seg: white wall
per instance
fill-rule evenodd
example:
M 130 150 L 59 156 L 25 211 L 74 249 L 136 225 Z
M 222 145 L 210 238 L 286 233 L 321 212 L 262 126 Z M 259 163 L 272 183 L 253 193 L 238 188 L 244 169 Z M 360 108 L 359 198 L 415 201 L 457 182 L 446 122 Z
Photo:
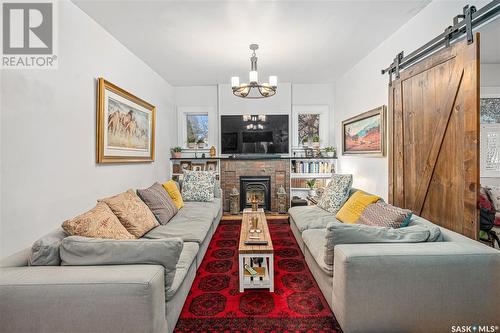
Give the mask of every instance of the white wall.
M 462 13 L 462 7 L 469 3 L 468 1 L 433 1 L 426 7 L 351 69 L 336 82 L 334 103 L 335 111 L 335 118 L 336 140 L 340 149 L 341 139 L 341 121 L 361 113 L 382 105 L 387 105 L 388 99 L 388 75 L 381 75 L 380 70 L 387 67 L 392 61 L 397 53 L 403 50 L 407 54 L 424 44 L 439 34 L 452 23 L 452 18 L 458 14 Z M 387 157 L 382 158 L 351 156 L 339 156 L 339 171 L 345 173 L 352 173 L 354 177 L 354 186 L 379 195 L 387 199 L 388 189 L 388 162 Z M 479 8 L 488 2 L 486 0 L 473 3 Z
M 322 146 L 330 145 L 335 146 L 336 142 L 335 139 L 336 129 L 334 126 L 334 84 L 292 84 L 292 105 L 324 105 L 328 107 L 329 111 L 329 117 L 327 127 L 328 129 L 327 142 L 321 142 Z
M 175 121 L 177 125 L 174 131 L 175 145 L 184 146 L 185 142 L 185 138 L 183 137 L 184 131 L 179 127 L 186 124 L 179 119 L 181 113 L 185 111 L 190 112 L 191 109 L 196 108 L 201 111 L 209 113 L 209 139 L 208 148 L 213 144 L 217 146 L 218 138 L 218 113 L 217 109 L 218 105 L 218 89 L 217 85 L 212 85 L 208 86 L 194 86 L 174 87 L 175 102 L 178 111 L 175 116 Z M 215 128 L 215 130 L 210 130 L 210 129 Z
M 1 103 L 1 185 L 0 258 L 28 246 L 39 237 L 60 225 L 65 219 L 70 218 L 94 206 L 97 198 L 112 195 L 130 188 L 147 187 L 157 180 L 165 180 L 168 176 L 168 161 L 172 135 L 176 125 L 172 118 L 175 113 L 173 106 L 173 89 L 170 85 L 71 2 L 59 1 L 59 68 L 55 70 L 6 70 L 2 72 Z M 156 158 L 153 164 L 95 165 L 96 78 L 101 76 L 158 107 L 157 108 L 156 139 Z

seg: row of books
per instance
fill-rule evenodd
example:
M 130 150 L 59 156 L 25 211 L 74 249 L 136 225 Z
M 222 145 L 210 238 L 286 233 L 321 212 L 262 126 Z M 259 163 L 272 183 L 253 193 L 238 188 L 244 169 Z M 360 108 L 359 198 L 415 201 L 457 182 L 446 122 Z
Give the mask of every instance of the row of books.
M 292 178 L 291 181 L 291 187 L 294 188 L 308 188 L 307 183 L 306 183 L 308 179 L 300 178 Z M 315 184 L 315 188 L 320 188 L 325 187 L 330 180 L 331 179 L 317 179 Z
M 292 161 L 291 169 L 293 173 L 330 173 L 335 172 L 333 163 L 324 161 Z

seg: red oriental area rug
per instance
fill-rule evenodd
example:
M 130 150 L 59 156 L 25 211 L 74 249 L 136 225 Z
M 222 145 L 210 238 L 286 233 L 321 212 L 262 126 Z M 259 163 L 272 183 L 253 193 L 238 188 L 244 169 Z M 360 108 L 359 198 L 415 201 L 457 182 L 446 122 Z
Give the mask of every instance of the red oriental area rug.
M 238 244 L 240 228 L 240 221 L 221 221 L 197 274 L 177 324 L 175 332 L 323 332 L 341 332 L 340 327 L 309 270 L 302 254 L 291 231 L 287 220 L 272 220 L 268 222 L 275 252 L 275 292 L 271 293 L 267 290 L 246 290 L 241 294 L 238 289 Z

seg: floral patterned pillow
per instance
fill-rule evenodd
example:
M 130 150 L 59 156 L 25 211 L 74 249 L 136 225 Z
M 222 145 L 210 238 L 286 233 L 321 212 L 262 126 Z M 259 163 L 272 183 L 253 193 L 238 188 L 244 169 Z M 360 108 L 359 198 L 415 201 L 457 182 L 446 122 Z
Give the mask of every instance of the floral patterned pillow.
M 208 202 L 214 200 L 214 195 L 215 177 L 213 172 L 205 171 L 184 171 L 184 176 L 182 184 L 182 197 L 184 201 L 189 201 Z
M 343 175 L 341 174 L 334 174 L 329 184 L 328 184 L 320 198 L 318 200 L 317 206 L 333 214 L 337 213 L 349 197 L 349 193 L 352 185 L 352 175 L 348 174 Z

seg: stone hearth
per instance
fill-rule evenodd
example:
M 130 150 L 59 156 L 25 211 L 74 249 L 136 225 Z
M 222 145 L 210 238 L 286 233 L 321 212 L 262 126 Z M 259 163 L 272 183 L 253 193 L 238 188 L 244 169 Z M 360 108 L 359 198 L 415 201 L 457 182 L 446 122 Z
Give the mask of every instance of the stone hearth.
M 240 181 L 240 177 L 249 176 L 270 176 L 270 191 L 271 211 L 278 211 L 277 190 L 281 184 L 284 188 L 289 196 L 290 191 L 289 187 L 290 181 L 290 175 L 289 160 L 220 160 L 220 178 L 224 196 L 223 205 L 224 211 L 229 211 L 229 203 L 231 190 L 236 186 L 241 196 Z

